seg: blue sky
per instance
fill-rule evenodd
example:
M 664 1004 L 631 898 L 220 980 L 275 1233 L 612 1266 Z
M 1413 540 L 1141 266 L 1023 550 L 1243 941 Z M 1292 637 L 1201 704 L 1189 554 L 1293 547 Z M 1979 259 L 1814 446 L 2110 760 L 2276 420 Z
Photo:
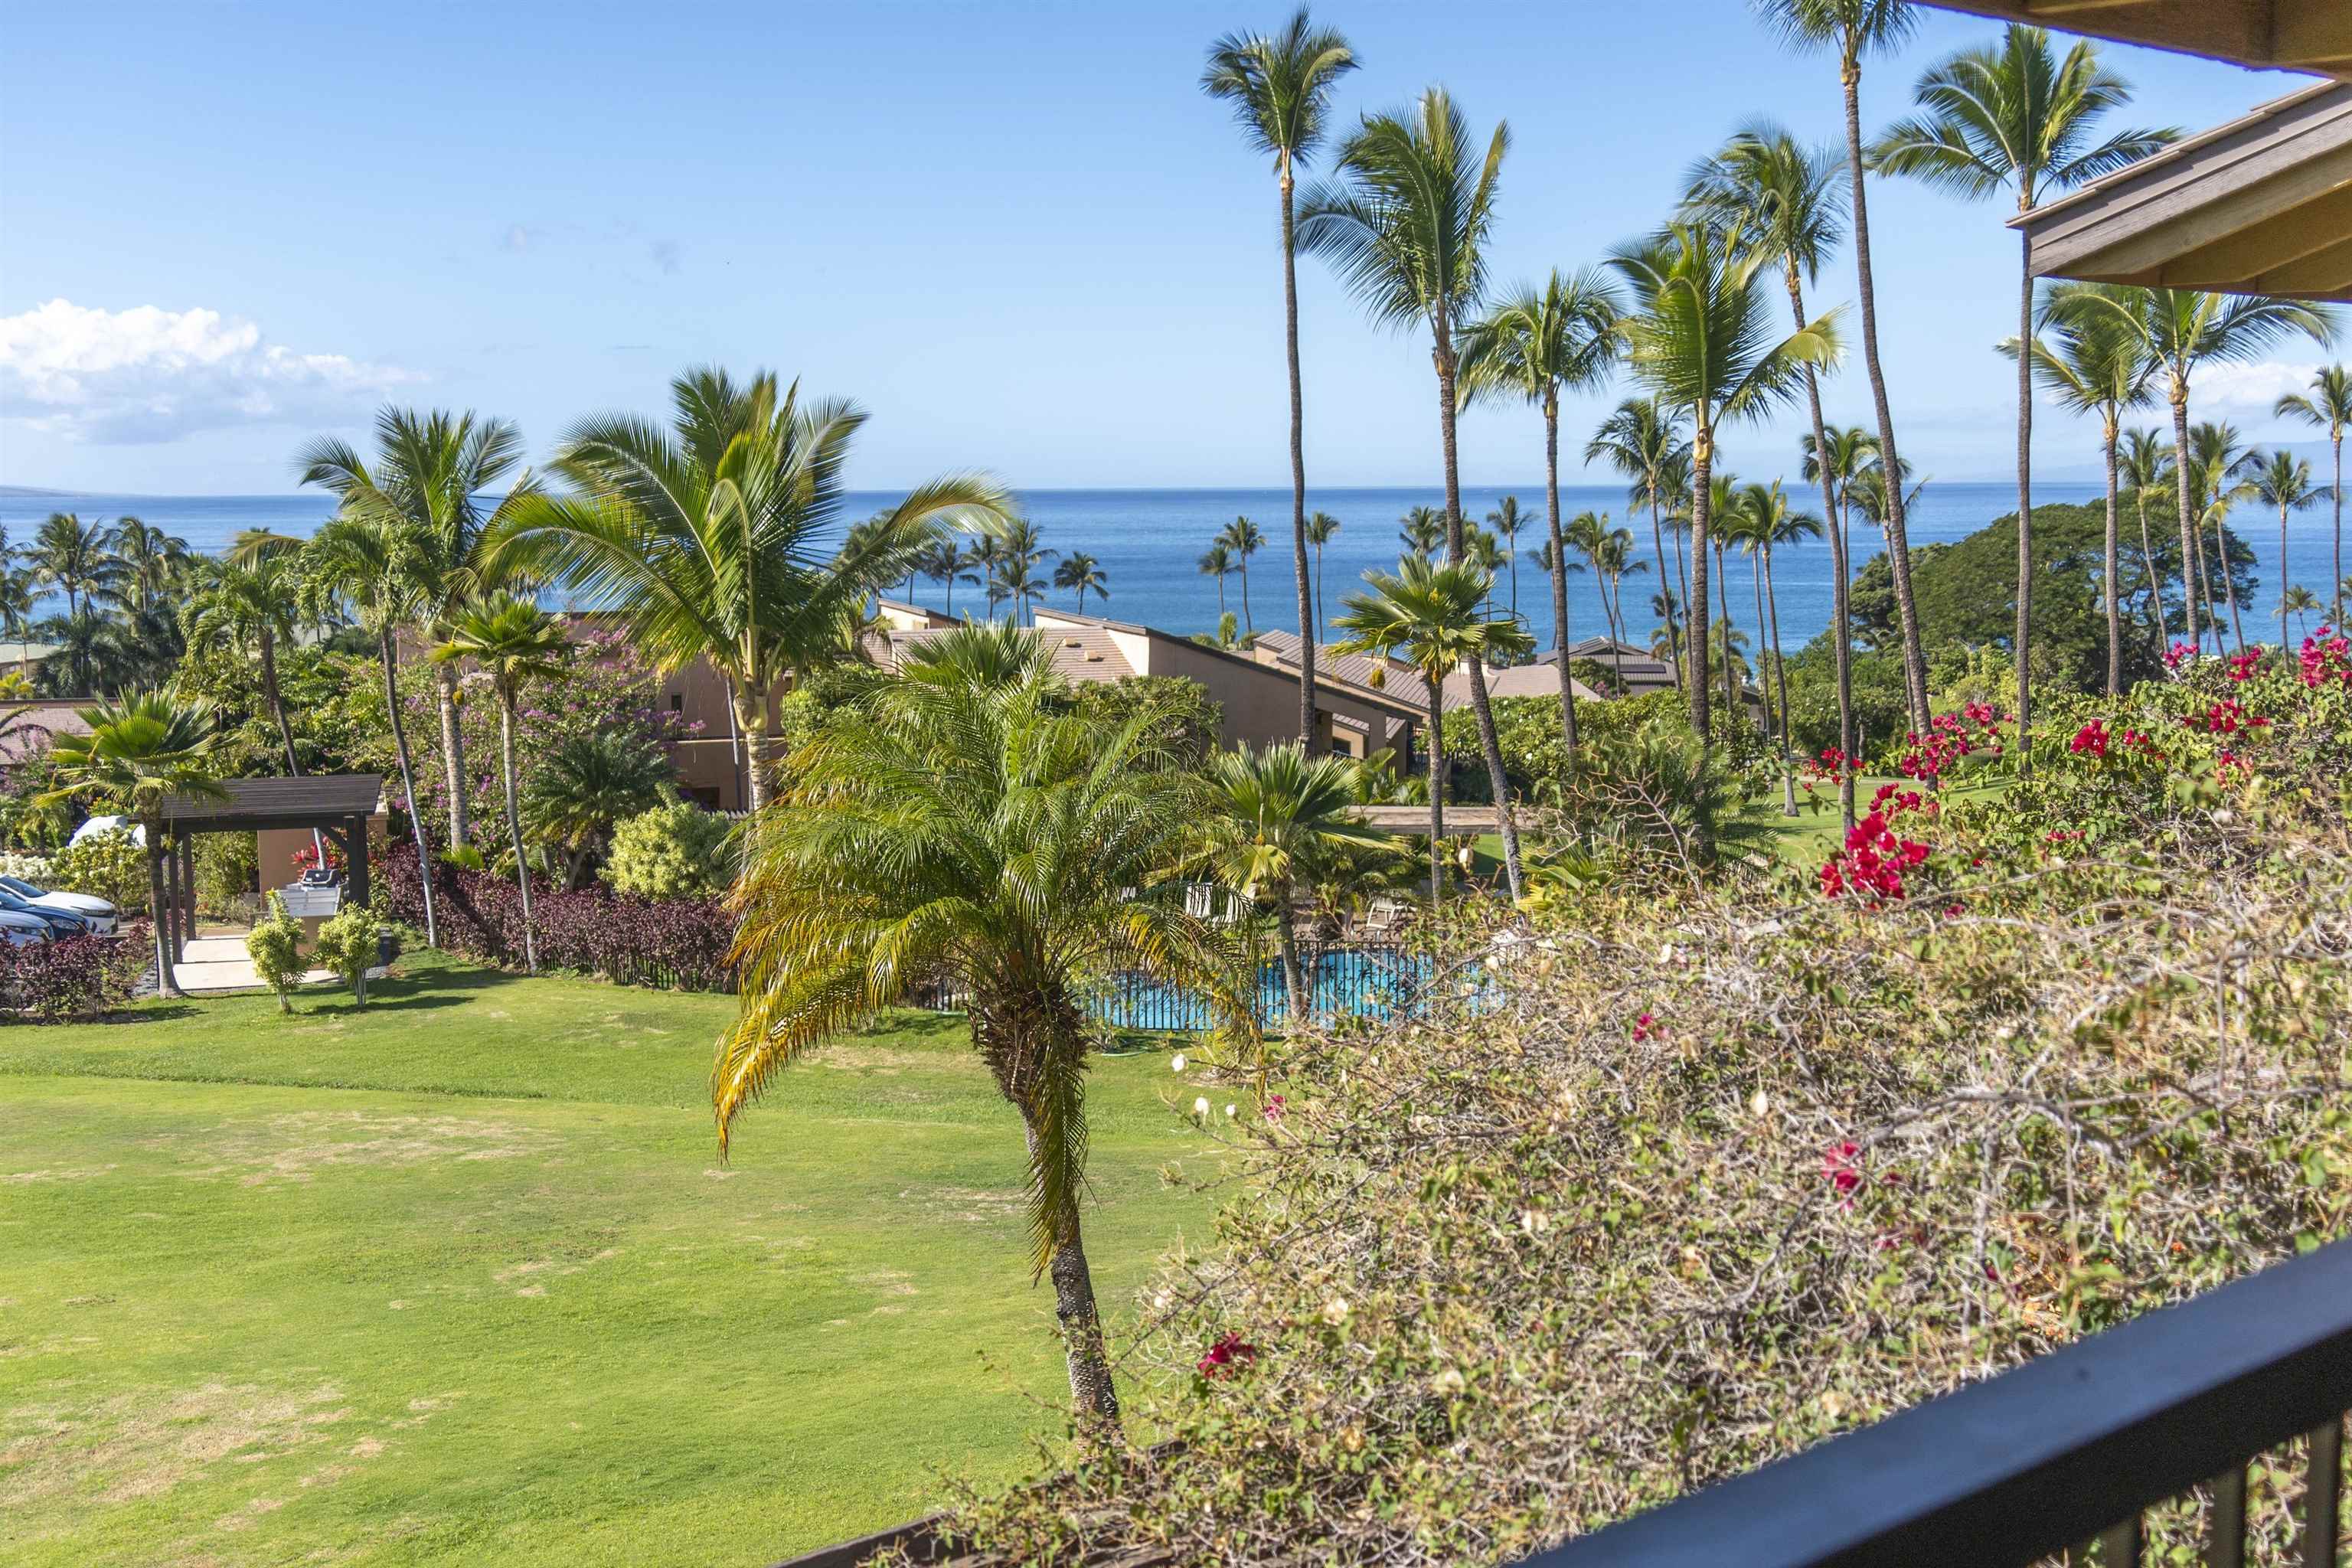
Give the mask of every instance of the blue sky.
M 0 482 L 152 494 L 284 491 L 294 447 L 317 430 L 356 430 L 385 397 L 514 417 L 541 458 L 583 413 L 661 407 L 667 376 L 694 362 L 773 367 L 871 409 L 852 482 L 887 487 L 954 467 L 986 467 L 1018 487 L 1287 483 L 1273 180 L 1195 84 L 1203 46 L 1221 30 L 1278 23 L 1279 5 L 51 5 L 4 0 L 10 88 L 0 98 Z M 1758 112 L 1822 140 L 1842 134 L 1834 66 L 1781 51 L 1738 0 L 1515 5 L 1356 3 L 1318 6 L 1365 62 L 1341 90 L 1341 122 L 1444 82 L 1479 127 L 1511 121 L 1493 272 L 1502 281 L 1587 264 L 1664 216 L 1688 163 Z M 2010 461 L 2012 370 L 1990 351 L 2014 320 L 2016 243 L 1999 209 L 1874 181 L 1883 339 L 1906 458 L 1944 480 L 1998 478 Z M 1362 486 L 1433 481 L 1437 443 L 1425 342 L 1376 331 L 1312 259 L 1301 263 L 1310 481 Z M 2199 129 L 2298 86 L 2297 79 L 2116 47 L 2107 54 L 2140 89 L 2133 121 Z M 1865 125 L 1895 118 L 1925 64 L 1994 27 L 1930 11 L 1913 47 L 1865 76 Z M 1465 421 L 1465 478 L 1518 484 L 1540 473 L 1538 422 L 1506 410 Z M 2268 402 L 2321 353 L 2306 346 L 2216 384 L 2210 409 L 2266 435 Z M 2053 477 L 2089 478 L 2092 432 L 2050 413 L 2038 447 Z M 1752 477 L 1788 464 L 1793 423 L 1731 437 L 1728 460 Z M 1832 418 L 1862 420 L 1868 405 L 1858 362 L 1831 386 Z M 1851 263 L 1843 254 L 1818 292 L 1822 306 L 1851 298 Z M 1571 408 L 1565 434 L 1580 438 L 1607 405 Z

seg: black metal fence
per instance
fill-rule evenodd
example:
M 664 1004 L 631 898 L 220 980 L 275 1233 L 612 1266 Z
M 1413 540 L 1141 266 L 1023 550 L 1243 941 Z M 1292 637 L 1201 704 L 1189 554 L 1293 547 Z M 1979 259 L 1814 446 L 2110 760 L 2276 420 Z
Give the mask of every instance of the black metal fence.
M 1430 957 L 1396 943 L 1302 942 L 1298 948 L 1299 965 L 1307 983 L 1307 1011 L 1315 1022 L 1327 1024 L 1346 1018 L 1384 1019 L 1413 1011 L 1434 970 Z M 1107 976 L 1088 992 L 1088 1014 L 1112 1028 L 1158 1032 L 1205 1032 L 1217 1026 L 1215 1008 L 1204 993 L 1169 984 L 1139 972 L 1127 971 Z M 1288 1021 L 1288 990 L 1280 959 L 1270 952 L 1258 965 L 1255 1005 L 1259 1026 L 1277 1029 Z M 968 998 L 951 984 L 917 987 L 911 998 L 915 1005 L 943 1011 L 961 1007 Z
M 2352 1408 L 2352 1242 L 2339 1242 L 2181 1304 L 2081 1341 L 2015 1370 L 1527 1560 L 1525 1568 L 2016 1568 L 2058 1553 L 2104 1568 L 2136 1568 L 2143 1561 L 2145 1510 L 2196 1492 L 2203 1504 L 2202 1563 L 2235 1568 L 2246 1563 L 2248 1463 L 2301 1437 L 2305 1479 L 2293 1560 L 2306 1568 L 2336 1568 L 2345 1414 Z

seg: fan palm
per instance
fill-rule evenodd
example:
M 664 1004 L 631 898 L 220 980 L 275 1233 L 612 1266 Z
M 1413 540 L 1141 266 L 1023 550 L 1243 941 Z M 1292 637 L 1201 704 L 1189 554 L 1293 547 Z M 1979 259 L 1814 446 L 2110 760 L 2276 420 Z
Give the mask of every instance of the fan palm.
M 163 813 L 165 802 L 175 796 L 224 800 L 226 794 L 215 771 L 212 753 L 216 737 L 210 706 L 145 691 L 77 710 L 88 733 L 57 736 L 49 749 L 54 785 L 36 800 L 44 806 L 72 801 L 111 805 L 139 822 L 146 845 L 159 991 L 166 996 L 181 995 L 163 934 Z
M 1557 546 L 1563 537 L 1559 489 L 1559 409 L 1560 391 L 1591 389 L 1606 378 L 1619 353 L 1618 301 L 1605 275 L 1592 270 L 1564 277 L 1555 269 L 1540 289 L 1528 287 L 1500 300 L 1465 333 L 1462 384 L 1468 397 L 1508 397 L 1537 405 L 1542 412 L 1545 437 L 1547 522 L 1556 563 L 1565 558 Z M 1564 742 L 1572 751 L 1578 742 L 1567 656 L 1569 617 L 1565 577 L 1556 570 L 1551 574 L 1554 646 L 1558 650 Z M 1489 519 L 1515 542 L 1521 518 L 1516 498 L 1507 498 Z M 1511 609 L 1516 617 L 1516 551 L 1513 552 Z
M 2165 651 L 2167 626 L 2161 579 L 2158 572 L 2147 520 L 2147 496 L 2171 485 L 2172 451 L 2158 431 L 2138 426 L 2124 432 L 2116 456 L 2120 485 L 2132 495 L 2137 512 L 2152 628 L 2152 654 L 2159 658 Z
M 1794 326 L 1801 329 L 1808 321 L 1803 289 L 1817 279 L 1827 253 L 1842 239 L 1843 200 L 1838 181 L 1840 161 L 1834 149 L 1809 149 L 1780 125 L 1759 120 L 1741 128 L 1719 152 L 1692 171 L 1685 205 L 1696 213 L 1740 230 L 1759 248 L 1779 257 Z M 1832 647 L 1841 753 L 1851 755 L 1855 746 L 1851 668 L 1850 570 L 1843 529 L 1829 530 L 1832 556 Z M 1828 448 L 1817 372 L 1809 364 L 1804 373 L 1812 448 Z M 1849 828 L 1854 820 L 1854 781 L 1849 770 L 1840 770 L 1841 816 Z M 1826 466 L 1817 469 L 1827 519 L 1837 515 L 1836 477 Z M 1907 673 L 1916 651 L 1916 627 L 1906 623 L 1904 654 Z
M 567 736 L 548 751 L 536 767 L 523 805 L 533 829 L 565 851 L 564 888 L 581 887 L 591 857 L 608 847 L 616 826 L 659 805 L 673 784 L 672 767 L 659 747 L 641 735 L 600 729 Z
M 2288 521 L 2290 510 L 2301 510 L 2322 498 L 2324 491 L 2314 487 L 2310 464 L 2282 448 L 2266 455 L 2250 454 L 2245 468 L 2254 499 L 2278 510 L 2280 532 L 2280 647 L 2283 656 L 2288 649 Z
M 1216 581 L 1220 618 L 1225 615 L 1224 581 L 1234 569 L 1232 552 L 1221 538 L 1199 557 L 1198 569 L 1202 574 L 1213 576 Z
M 1998 48 L 1964 48 L 1928 68 L 1914 89 L 1923 114 L 1893 125 L 1870 152 L 1875 167 L 1977 200 L 2013 189 L 2019 214 L 2031 210 L 2047 191 L 2071 189 L 2114 172 L 2178 139 L 2177 130 L 2126 130 L 2095 141 L 2095 122 L 2130 100 L 2127 81 L 2101 66 L 2094 44 L 2077 40 L 2060 60 L 2046 30 L 2011 24 Z M 2031 471 L 2033 355 L 2021 349 L 2017 382 L 2017 579 L 2015 597 L 2016 715 L 2021 736 L 2031 726 L 2030 640 L 2032 568 Z M 2033 339 L 2034 279 L 2030 250 L 2021 230 L 2017 344 Z M 2110 691 L 2120 683 L 2118 629 L 2112 592 L 2114 551 L 2109 549 Z M 2031 748 L 2020 748 L 2020 771 L 2030 766 Z
M 1366 116 L 1336 159 L 1339 183 L 1311 195 L 1300 234 L 1305 248 L 1329 260 L 1377 324 L 1429 330 L 1438 387 L 1448 561 L 1458 564 L 1465 550 L 1456 441 L 1461 335 L 1486 292 L 1486 247 L 1491 235 L 1500 166 L 1510 142 L 1507 126 L 1499 122 L 1481 151 L 1459 109 L 1443 89 L 1432 88 L 1409 110 Z M 1483 665 L 1474 662 L 1468 671 L 1470 697 L 1497 811 L 1507 879 L 1513 900 L 1525 895 L 1519 846 Z
M 1085 1013 L 1089 984 L 1123 971 L 1206 991 L 1235 1026 L 1248 1028 L 1244 983 L 1218 933 L 1186 915 L 1166 872 L 1182 858 L 1200 817 L 1200 786 L 1170 752 L 1159 714 L 1140 712 L 1112 730 L 1068 710 L 1041 638 L 1022 633 L 1038 650 L 1031 674 L 1012 683 L 905 682 L 869 708 L 848 711 L 793 756 L 793 779 L 754 842 L 737 893 L 740 1014 L 721 1040 L 711 1084 L 723 1155 L 743 1110 L 809 1048 L 849 1033 L 926 981 L 963 992 L 972 1046 L 1024 1124 L 1028 1153 L 1027 1216 L 1032 1268 L 1054 1281 L 1075 1405 L 1089 1436 L 1108 1435 L 1118 1414 L 1081 1226 L 1087 1140 L 1084 1079 L 1097 1030 Z M 990 635 L 976 627 L 946 633 L 938 644 Z
M 526 963 L 530 973 L 537 973 L 532 896 L 520 808 L 514 732 L 523 686 L 556 673 L 569 650 L 562 626 L 531 600 L 502 593 L 469 605 L 448 624 L 446 640 L 434 649 L 432 658 L 448 667 L 470 659 L 488 678 L 499 704 L 502 778 L 506 813 L 522 904 Z
M 1280 202 L 1286 348 L 1289 399 L 1289 452 L 1293 481 L 1293 545 L 1301 633 L 1300 672 L 1300 737 L 1304 745 L 1315 735 L 1315 635 L 1307 629 L 1317 616 L 1309 587 L 1307 548 L 1311 542 L 1307 511 L 1303 449 L 1303 401 L 1298 342 L 1295 178 L 1323 143 L 1330 98 L 1339 79 L 1357 65 L 1346 38 L 1335 29 L 1315 27 L 1303 5 L 1276 35 L 1228 34 L 1212 45 L 1200 85 L 1210 96 L 1230 102 L 1244 136 L 1255 151 L 1272 156 Z
M 131 574 L 129 565 L 116 554 L 117 531 L 95 521 L 85 524 L 76 513 L 53 512 L 45 520 L 23 552 L 38 583 L 64 592 L 68 605 L 66 620 L 72 621 L 97 601 L 120 602 Z
M 1860 100 L 1863 61 L 1868 55 L 1896 53 L 1911 36 L 1917 16 L 1908 0 L 1749 0 L 1758 16 L 1790 47 L 1810 51 L 1827 50 L 1837 58 L 1843 94 L 1848 195 L 1858 289 L 1857 300 L 1862 353 L 1872 392 L 1878 446 L 1891 469 L 1903 473 L 1880 353 Z M 1926 663 L 1913 588 L 1905 496 L 1898 486 L 1888 492 L 1885 530 L 1905 654 L 1906 692 L 1913 727 L 1924 733 L 1929 721 Z
M 338 497 L 343 512 L 402 523 L 413 531 L 421 590 L 415 613 L 423 635 L 436 639 L 476 594 L 499 585 L 481 562 L 484 541 L 537 486 L 527 469 L 519 471 L 523 451 L 519 430 L 507 421 L 386 407 L 376 417 L 376 454 L 372 464 L 345 442 L 323 438 L 306 446 L 295 460 L 299 484 L 321 486 Z M 444 667 L 436 690 L 449 805 L 451 843 L 462 847 L 470 841 L 469 778 L 457 717 L 456 671 Z M 486 512 L 478 499 L 504 484 L 505 498 Z M 283 548 L 264 536 L 254 553 Z
M 330 519 L 305 546 L 301 569 L 305 593 L 313 599 L 331 598 L 352 611 L 376 644 L 388 721 L 403 785 L 404 808 L 416 841 L 428 946 L 438 946 L 433 852 L 428 828 L 417 801 L 413 763 L 397 683 L 398 635 L 417 616 L 427 586 L 429 550 L 412 525 L 398 517 L 351 515 Z
M 1646 501 L 1651 513 L 1654 557 L 1663 589 L 1665 578 L 1663 513 L 1669 496 L 1678 496 L 1686 486 L 1690 445 L 1680 437 L 1675 419 L 1653 398 L 1626 399 L 1606 418 L 1584 448 L 1584 461 L 1605 460 L 1631 482 L 1628 500 L 1637 506 Z M 1672 647 L 1666 656 L 1677 690 L 1682 681 L 1681 645 L 1675 619 L 1670 616 L 1665 623 Z M 1689 588 L 1677 531 L 1677 570 L 1681 602 L 1687 603 Z
M 2041 313 L 2048 332 L 2031 342 L 2032 369 L 2045 389 L 2068 409 L 2099 416 L 2106 478 L 2104 593 L 2108 645 L 2107 694 L 2116 697 L 2122 689 L 2119 521 L 2121 420 L 2124 411 L 2150 405 L 2158 365 L 2147 352 L 2146 339 L 2131 326 L 2144 303 L 2131 297 L 2140 291 L 2111 285 L 2076 284 L 2055 287 L 2046 293 Z M 2004 342 L 2002 351 L 2015 355 L 2017 341 Z
M 1341 526 L 1341 521 L 1325 511 L 1318 510 L 1307 519 L 1307 538 L 1314 549 L 1315 594 L 1314 615 L 1317 640 L 1322 639 L 1324 629 L 1324 610 L 1326 604 L 1323 583 L 1323 548 L 1336 536 Z
M 1793 397 L 1803 384 L 1803 367 L 1833 364 L 1842 347 L 1833 312 L 1817 318 L 1785 338 L 1776 338 L 1766 322 L 1769 307 L 1757 277 L 1769 255 L 1746 247 L 1739 233 L 1680 220 L 1654 240 L 1620 248 L 1612 260 L 1632 286 L 1637 307 L 1628 322 L 1634 372 L 1664 406 L 1687 412 L 1693 422 L 1692 474 L 1693 583 L 1690 607 L 1694 667 L 1686 682 L 1695 730 L 1703 742 L 1710 740 L 1706 582 L 1716 439 L 1721 426 L 1761 416 Z
M 1386 839 L 1360 826 L 1356 816 L 1359 763 L 1329 754 L 1312 758 L 1296 742 L 1255 750 L 1246 746 L 1210 757 L 1205 773 L 1211 802 L 1198 855 L 1218 879 L 1245 900 L 1264 900 L 1273 906 L 1289 1018 L 1295 1026 L 1306 1023 L 1310 989 L 1300 967 L 1291 905 L 1298 874 L 1318 851 L 1336 847 L 1381 847 Z
M 1245 516 L 1238 516 L 1218 535 L 1217 542 L 1231 551 L 1240 579 L 1243 616 L 1245 634 L 1254 638 L 1254 619 L 1251 612 L 1246 565 L 1250 557 L 1266 542 L 1263 532 L 1252 520 Z
M 1107 577 L 1096 557 L 1082 552 L 1074 552 L 1056 565 L 1053 579 L 1055 587 L 1076 590 L 1077 612 L 1084 614 L 1085 595 L 1090 591 L 1102 599 L 1108 599 Z
M 2340 584 L 2343 580 L 2343 445 L 2347 427 L 2352 427 L 2352 371 L 2338 363 L 2315 372 L 2308 392 L 2281 396 L 2273 409 L 2276 416 L 2295 418 L 2327 431 L 2333 455 L 2334 475 L 2328 492 L 2334 502 L 2334 563 L 2332 577 L 2339 584 L 2331 613 L 2332 623 L 2341 628 L 2344 614 Z
M 840 658 L 838 632 L 845 616 L 876 584 L 898 580 L 908 562 L 940 542 L 946 525 L 999 530 L 1011 521 L 1010 499 L 995 481 L 976 474 L 947 475 L 916 486 L 853 544 L 828 551 L 844 507 L 843 470 L 866 415 L 845 399 L 801 400 L 797 383 L 781 392 L 774 374 L 761 372 L 739 385 L 724 371 L 704 366 L 674 380 L 672 427 L 626 415 L 593 417 L 571 430 L 554 464 L 572 493 L 527 496 L 498 534 L 490 559 L 531 565 L 574 584 L 590 602 L 615 606 L 658 668 L 670 671 L 702 658 L 727 681 L 737 730 L 745 742 L 745 795 L 755 813 L 768 796 L 766 742 L 773 692 L 788 669 L 809 669 Z
M 1365 592 L 1349 597 L 1336 624 L 1349 636 L 1338 647 L 1345 653 L 1370 652 L 1384 657 L 1401 650 L 1428 688 L 1427 773 L 1431 829 L 1432 901 L 1444 897 L 1444 682 L 1450 672 L 1466 665 L 1475 670 L 1490 658 L 1523 655 L 1531 644 L 1514 621 L 1488 618 L 1480 608 L 1491 591 L 1491 577 L 1466 563 L 1438 564 L 1407 554 L 1394 574 L 1375 571 L 1365 574 Z

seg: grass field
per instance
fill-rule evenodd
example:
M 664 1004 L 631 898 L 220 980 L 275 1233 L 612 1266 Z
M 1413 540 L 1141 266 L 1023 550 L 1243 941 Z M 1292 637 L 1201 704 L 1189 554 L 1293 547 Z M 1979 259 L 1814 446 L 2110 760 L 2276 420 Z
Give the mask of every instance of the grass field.
M 741 1130 L 732 1167 L 717 1165 L 703 1087 L 713 1034 L 731 1002 L 501 974 L 418 958 L 362 1014 L 312 993 L 289 1020 L 266 996 L 149 1005 L 136 1023 L 0 1030 L 0 1560 L 12 1564 L 754 1564 L 917 1514 L 937 1497 L 939 1474 L 1008 1475 L 1059 1421 L 1046 1403 L 1064 1392 L 1050 1289 L 1031 1288 L 1021 1246 L 1019 1124 L 962 1045 L 961 1022 L 909 1015 L 795 1068 Z M 1094 1077 L 1091 1239 L 1098 1285 L 1116 1315 L 1162 1249 L 1206 1235 L 1213 1199 L 1162 1185 L 1160 1166 L 1213 1176 L 1216 1146 L 1170 1111 L 1164 1057 L 1107 1059 Z

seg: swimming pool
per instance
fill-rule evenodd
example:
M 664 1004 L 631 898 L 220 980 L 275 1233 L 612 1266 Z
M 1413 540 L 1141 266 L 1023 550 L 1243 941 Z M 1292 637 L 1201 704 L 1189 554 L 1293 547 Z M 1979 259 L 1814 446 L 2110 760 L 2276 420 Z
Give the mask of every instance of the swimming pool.
M 1408 1007 L 1433 972 L 1432 959 L 1402 949 L 1301 945 L 1300 963 L 1308 980 L 1308 1014 L 1316 1023 L 1328 1023 L 1347 1017 L 1385 1019 Z M 1215 1026 L 1214 1010 L 1205 996 L 1134 973 L 1114 975 L 1088 1000 L 1091 1015 L 1115 1028 L 1201 1033 Z M 1271 958 L 1260 965 L 1255 1009 L 1260 1026 L 1273 1027 L 1287 1019 L 1286 988 L 1279 958 Z

